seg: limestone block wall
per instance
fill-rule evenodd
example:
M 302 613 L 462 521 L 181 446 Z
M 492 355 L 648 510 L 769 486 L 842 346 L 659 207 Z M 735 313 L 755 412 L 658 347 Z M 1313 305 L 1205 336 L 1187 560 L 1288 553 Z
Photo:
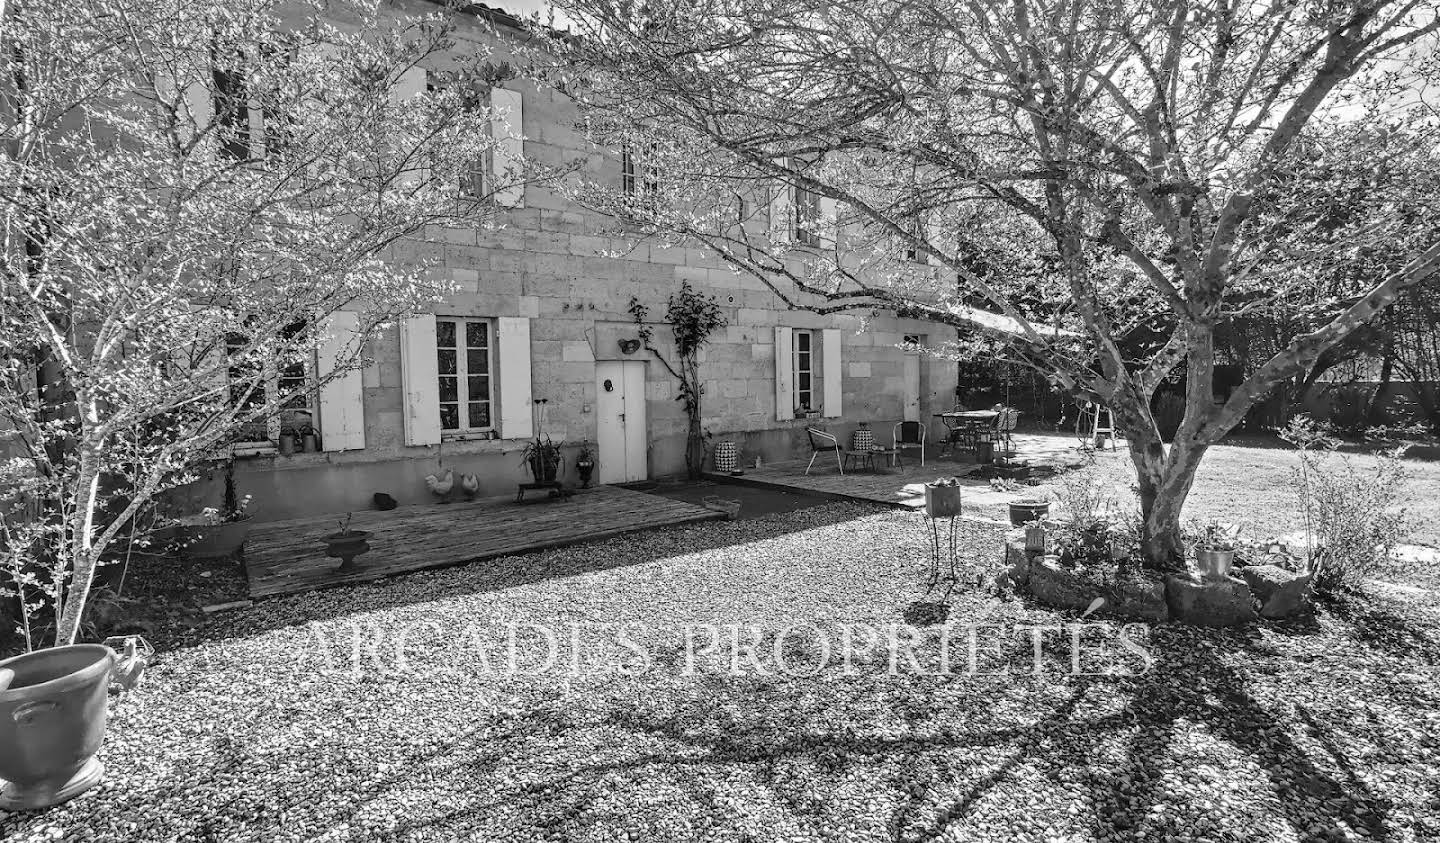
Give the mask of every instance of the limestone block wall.
M 704 427 L 716 438 L 740 441 L 744 459 L 780 460 L 802 455 L 804 420 L 777 419 L 775 388 L 775 327 L 840 330 L 843 414 L 821 422 L 846 438 L 859 421 L 873 422 L 884 442 L 903 413 L 905 352 L 898 346 L 907 333 L 937 344 L 955 335 L 937 325 L 885 315 L 825 316 L 787 308 L 761 280 L 734 272 L 699 249 L 661 247 L 623 230 L 614 221 L 583 210 L 552 190 L 528 187 L 523 207 L 500 211 L 495 227 L 482 230 L 433 229 L 393 247 L 388 259 L 400 263 L 426 262 L 454 291 L 433 309 L 440 317 L 529 317 L 533 399 L 546 399 L 542 431 L 573 446 L 595 438 L 596 360 L 648 359 L 648 352 L 622 355 L 618 339 L 637 336 L 627 308 L 632 295 L 663 315 L 666 299 L 685 281 L 716 298 L 729 323 L 702 353 Z M 405 445 L 402 347 L 399 329 L 392 325 L 369 341 L 362 387 L 366 438 L 364 450 L 246 459 L 237 470 L 242 491 L 256 495 L 259 518 L 268 519 L 368 508 L 373 492 L 386 492 L 405 504 L 429 500 L 423 476 L 446 468 L 478 474 L 484 494 L 506 494 L 528 476 L 519 459 L 525 440 L 455 440 L 418 448 Z M 589 174 L 620 181 L 618 156 L 591 147 L 574 131 L 575 113 L 556 93 L 512 82 L 522 94 L 526 156 L 552 165 L 578 161 Z M 682 473 L 686 421 L 675 382 L 656 360 L 646 366 L 646 402 L 651 476 Z M 922 420 L 953 404 L 955 364 L 925 357 L 919 367 Z M 667 325 L 654 327 L 661 353 L 670 353 Z M 434 6 L 414 0 L 397 4 L 403 11 L 426 12 Z M 462 27 L 460 41 L 491 37 Z

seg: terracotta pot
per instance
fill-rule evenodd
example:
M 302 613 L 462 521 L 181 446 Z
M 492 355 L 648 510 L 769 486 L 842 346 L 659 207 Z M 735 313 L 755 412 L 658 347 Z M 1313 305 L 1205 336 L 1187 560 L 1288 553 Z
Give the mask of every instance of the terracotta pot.
M 0 691 L 0 778 L 10 782 L 0 794 L 0 810 L 13 811 L 45 808 L 73 798 L 99 782 L 104 766 L 94 757 L 102 745 L 107 719 L 107 690 L 118 661 L 115 651 L 93 643 L 40 650 L 0 662 L 0 674 L 14 672 L 8 689 Z
M 1207 579 L 1220 579 L 1228 576 L 1233 565 L 1235 550 L 1210 550 L 1197 548 L 1195 552 L 1197 568 L 1200 576 Z
M 313 453 L 318 451 L 318 442 L 315 434 L 304 434 L 301 439 L 302 451 L 306 453 Z
M 327 547 L 326 556 L 342 559 L 338 571 L 352 571 L 358 568 L 353 559 L 371 549 L 366 539 L 372 534 L 368 531 L 352 530 L 348 533 L 338 533 L 324 536 Z
M 595 465 L 592 461 L 585 461 L 577 462 L 576 467 L 582 483 L 582 488 L 589 488 Z
M 286 456 L 292 455 L 296 449 L 296 436 L 289 434 L 281 434 L 278 439 L 277 445 L 279 454 Z
M 1032 521 L 1043 520 L 1048 514 L 1050 505 L 1048 501 L 1014 501 L 1009 503 L 1009 518 L 1012 525 L 1018 527 Z
M 935 518 L 952 518 L 961 515 L 961 486 L 938 485 L 931 483 L 925 483 L 925 512 L 928 517 Z
M 216 558 L 233 556 L 239 551 L 247 539 L 252 523 L 248 520 L 231 522 L 210 526 L 193 527 L 187 530 L 186 539 L 190 542 L 185 549 L 188 556 L 199 558 Z

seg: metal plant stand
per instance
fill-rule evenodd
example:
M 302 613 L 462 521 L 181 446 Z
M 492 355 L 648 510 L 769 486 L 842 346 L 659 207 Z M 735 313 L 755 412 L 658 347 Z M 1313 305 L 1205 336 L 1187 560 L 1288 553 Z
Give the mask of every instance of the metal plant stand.
M 926 584 L 927 597 L 943 580 L 947 585 L 941 601 L 947 600 L 959 582 L 957 567 L 957 526 L 958 516 L 928 518 L 931 540 L 930 571 Z M 942 575 L 942 567 L 947 568 L 949 572 Z M 941 520 L 948 522 L 945 528 L 941 526 Z

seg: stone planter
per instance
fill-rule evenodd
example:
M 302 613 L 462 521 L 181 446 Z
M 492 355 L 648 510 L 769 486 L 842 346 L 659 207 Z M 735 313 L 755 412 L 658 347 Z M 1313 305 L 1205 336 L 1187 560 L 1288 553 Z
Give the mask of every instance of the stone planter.
M 1218 579 L 1228 577 L 1232 568 L 1235 555 L 1235 550 L 1225 550 L 1203 549 L 1197 548 L 1195 552 L 1198 575 L 1204 579 Z
M 229 522 L 215 525 L 195 526 L 187 528 L 185 537 L 188 543 L 185 550 L 190 557 L 206 559 L 231 557 L 238 553 L 248 538 L 252 523 L 247 519 L 242 521 Z
M 983 465 L 993 464 L 994 458 L 994 442 L 990 441 L 980 441 L 975 444 L 975 452 L 977 462 Z
M 933 483 L 925 483 L 925 514 L 931 518 L 951 518 L 958 517 L 961 513 L 961 487 L 957 485 L 940 485 Z
M 576 463 L 576 468 L 583 488 L 589 488 L 593 472 L 595 467 L 595 462 L 588 460 L 583 460 Z
M 0 778 L 10 782 L 0 794 L 0 811 L 38 810 L 69 800 L 99 783 L 104 767 L 95 757 L 102 744 L 107 722 L 107 692 L 112 675 L 119 667 L 117 654 L 106 645 L 84 644 L 40 650 L 0 662 L 0 684 L 10 685 L 0 692 Z
M 370 550 L 367 540 L 371 533 L 367 531 L 352 530 L 346 533 L 335 533 L 324 537 L 327 546 L 326 555 L 330 557 L 341 559 L 341 564 L 337 570 L 343 572 L 355 571 L 358 567 L 354 562 L 354 558 Z
M 1043 520 L 1048 514 L 1050 506 L 1049 501 L 1031 501 L 1017 500 L 1009 503 L 1009 518 L 1012 526 L 1022 526 L 1029 522 Z

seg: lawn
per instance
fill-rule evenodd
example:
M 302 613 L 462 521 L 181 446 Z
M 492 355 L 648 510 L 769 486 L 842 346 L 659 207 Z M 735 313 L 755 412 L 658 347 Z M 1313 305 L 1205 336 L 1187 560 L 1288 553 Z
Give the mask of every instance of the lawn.
M 1243 525 L 1249 534 L 1257 538 L 1275 536 L 1304 529 L 1303 515 L 1295 489 L 1293 471 L 1299 462 L 1294 449 L 1276 438 L 1249 437 L 1232 439 L 1212 448 L 1204 458 L 1185 508 L 1185 518 L 1212 519 Z M 1410 496 L 1406 505 L 1412 530 L 1408 542 L 1440 548 L 1440 460 L 1407 458 Z M 1119 451 L 1097 451 L 1097 463 L 1115 486 L 1118 501 L 1134 501 L 1129 491 L 1135 472 L 1122 443 Z M 1361 471 L 1374 470 L 1373 448 L 1346 447 L 1344 451 Z
M 1149 670 L 1108 623 L 1086 631 L 1076 677 L 1066 633 L 1044 632 L 1038 661 L 1029 634 L 998 640 L 1018 624 L 1052 626 L 1074 618 L 976 587 L 994 573 L 1001 528 L 976 522 L 962 525 L 961 586 L 950 597 L 951 628 L 895 626 L 898 646 L 864 647 L 849 665 L 821 647 L 847 628 L 886 628 L 919 617 L 929 529 L 923 515 L 835 503 L 743 522 L 713 522 L 286 599 L 212 617 L 186 645 L 167 651 L 137 693 L 116 706 L 103 758 L 109 770 L 105 787 L 44 815 L 0 818 L 0 838 L 22 840 L 250 840 L 717 841 L 928 840 L 979 841 L 1436 839 L 1440 834 L 1435 785 L 1440 778 L 1440 604 L 1430 591 L 1390 588 L 1365 601 L 1324 608 L 1309 622 L 1218 631 L 1166 626 L 1128 631 L 1154 660 Z M 963 654 L 940 676 L 940 638 L 962 642 L 972 624 L 985 624 L 974 671 Z M 755 625 L 728 644 L 710 647 L 709 624 Z M 532 623 L 558 632 L 557 664 L 545 670 L 545 640 Z M 506 638 L 514 629 L 516 671 L 509 670 Z

